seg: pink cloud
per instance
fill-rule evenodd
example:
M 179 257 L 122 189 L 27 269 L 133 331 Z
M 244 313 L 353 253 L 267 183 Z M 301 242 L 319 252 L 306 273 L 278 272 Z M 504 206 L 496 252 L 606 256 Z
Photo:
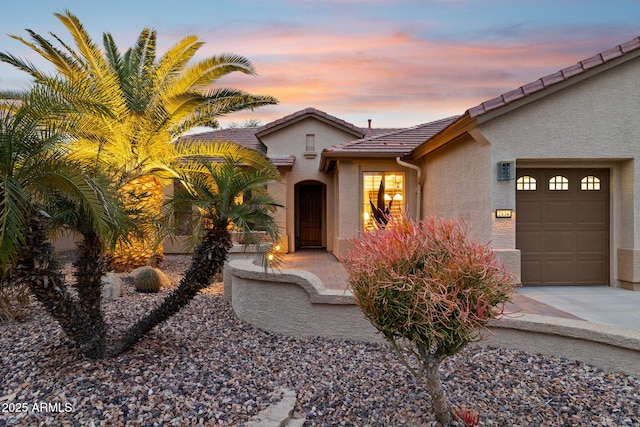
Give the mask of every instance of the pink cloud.
M 200 51 L 200 56 L 231 52 L 246 56 L 254 63 L 258 76 L 231 75 L 222 79 L 218 84 L 240 88 L 253 93 L 273 95 L 280 100 L 280 105 L 261 108 L 253 112 L 237 113 L 221 122 L 242 122 L 250 117 L 267 122 L 308 106 L 320 109 L 361 126 L 366 125 L 366 118 L 374 118 L 374 124 L 386 127 L 409 126 L 462 112 L 480 103 L 627 40 L 616 35 L 591 34 L 575 31 L 557 31 L 537 36 L 538 42 L 513 36 L 507 40 L 488 40 L 470 37 L 470 41 L 451 41 L 420 38 L 416 34 L 435 23 L 425 23 L 423 28 L 397 27 L 387 22 L 362 21 L 352 22 L 337 16 L 331 27 L 314 27 L 301 24 L 279 23 L 253 25 L 249 22 L 235 22 L 208 30 L 203 27 L 163 29 L 158 31 L 158 51 L 160 55 L 187 34 L 196 34 L 206 43 Z M 120 46 L 124 48 L 134 43 L 139 31 L 128 30 L 115 35 Z M 13 80 L 13 75 L 6 74 L 1 77 L 0 84 Z
M 261 33 L 258 44 L 256 34 L 249 34 L 245 39 L 236 41 L 231 50 L 249 57 L 257 68 L 259 77 L 233 76 L 220 83 L 243 88 L 248 91 L 273 95 L 280 100 L 280 106 L 254 112 L 250 117 L 258 117 L 263 113 L 266 122 L 310 105 L 348 120 L 350 115 L 370 115 L 396 117 L 398 112 L 405 112 L 404 119 L 397 123 L 382 122 L 386 126 L 408 126 L 455 114 L 460 114 L 479 103 L 550 73 L 570 65 L 594 53 L 587 53 L 595 40 L 555 40 L 549 43 L 534 43 L 530 41 L 460 43 L 415 39 L 407 33 L 375 31 L 358 34 L 331 32 L 299 33 L 295 27 Z

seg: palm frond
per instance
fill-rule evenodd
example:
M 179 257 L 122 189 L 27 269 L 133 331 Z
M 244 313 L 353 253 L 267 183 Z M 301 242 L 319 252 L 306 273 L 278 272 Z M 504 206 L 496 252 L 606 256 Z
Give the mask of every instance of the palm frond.
M 269 169 L 271 174 L 278 175 L 277 169 L 263 154 L 234 142 L 229 142 L 201 140 L 180 140 L 174 144 L 176 160 L 179 160 L 179 169 L 187 171 L 200 169 L 204 163 L 218 162 L 223 159 L 231 159 L 237 163 L 257 169 Z
M 39 179 L 31 184 L 30 189 L 38 198 L 47 199 L 53 194 L 59 194 L 79 206 L 84 214 L 84 220 L 102 236 L 112 236 L 114 232 L 122 223 L 113 196 L 105 189 L 97 185 L 95 178 L 87 175 L 83 172 L 82 165 L 68 161 L 63 157 L 58 157 L 43 163 L 39 174 Z
M 163 85 L 169 85 L 169 81 L 175 78 L 175 73 L 179 72 L 193 57 L 204 43 L 200 41 L 195 35 L 188 35 L 174 45 L 160 58 L 156 67 L 156 76 L 159 82 Z
M 250 75 L 255 75 L 254 67 L 248 59 L 240 55 L 226 54 L 206 58 L 182 70 L 177 79 L 171 81 L 171 85 L 166 88 L 166 93 L 170 96 L 187 91 L 198 90 L 202 90 L 214 83 L 220 78 L 234 72 L 239 72 Z
M 18 69 L 27 73 L 36 80 L 42 79 L 46 75 L 39 70 L 30 62 L 26 60 L 17 57 L 11 54 L 5 53 L 0 53 L 0 61 L 11 65 Z
M 18 181 L 9 176 L 5 176 L 0 183 L 0 268 L 2 272 L 6 271 L 9 266 L 13 265 L 19 251 L 24 242 L 24 236 L 25 218 L 24 216 L 25 208 L 29 198 Z
M 50 42 L 43 37 L 31 30 L 26 30 L 39 47 L 39 49 L 37 49 L 32 46 L 42 57 L 54 65 L 57 71 L 70 79 L 82 79 L 86 75 L 86 71 L 77 57 L 70 56 L 57 48 Z M 51 34 L 56 40 L 60 40 L 55 34 Z M 70 52 L 74 51 L 69 50 L 67 46 L 63 44 L 63 46 Z
M 104 73 L 106 68 L 102 53 L 97 45 L 91 38 L 77 17 L 67 10 L 63 14 L 59 13 L 54 14 L 62 23 L 67 29 L 73 38 L 80 53 L 88 68 L 96 78 L 104 77 Z
M 110 33 L 103 33 L 103 44 L 105 53 L 105 57 L 112 69 L 116 70 L 116 71 L 119 76 L 123 76 L 125 71 L 122 68 L 124 64 L 123 57 L 121 55 L 113 37 Z

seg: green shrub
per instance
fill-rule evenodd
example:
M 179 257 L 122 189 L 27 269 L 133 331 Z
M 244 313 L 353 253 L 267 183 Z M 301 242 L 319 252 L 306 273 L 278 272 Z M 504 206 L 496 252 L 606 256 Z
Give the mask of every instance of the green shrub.
M 136 291 L 148 293 L 158 293 L 161 289 L 170 286 L 170 281 L 162 271 L 153 267 L 147 266 L 139 269 L 134 277 L 134 284 Z
M 469 240 L 464 222 L 434 218 L 416 223 L 403 217 L 392 219 L 386 228 L 364 233 L 360 238 L 352 240 L 353 248 L 343 260 L 347 265 L 350 283 L 359 306 L 367 318 L 391 344 L 403 363 L 417 379 L 425 376 L 427 388 L 431 395 L 437 420 L 443 425 L 450 425 L 453 419 L 452 411 L 446 399 L 439 379 L 438 368 L 443 359 L 458 352 L 469 343 L 481 339 L 487 323 L 490 319 L 501 315 L 514 290 L 513 278 L 504 271 L 490 247 Z

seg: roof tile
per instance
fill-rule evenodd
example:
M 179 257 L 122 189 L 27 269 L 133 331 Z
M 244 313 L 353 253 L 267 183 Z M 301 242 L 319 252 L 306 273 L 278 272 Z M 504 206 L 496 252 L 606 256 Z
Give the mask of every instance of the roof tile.
M 604 63 L 603 57 L 599 54 L 594 56 L 593 56 L 582 61 L 581 60 L 582 67 L 586 70 L 593 68 Z
M 179 138 L 179 141 L 184 142 L 215 141 L 216 142 L 234 142 L 264 153 L 266 148 L 256 137 L 257 128 L 227 128 L 225 129 L 220 129 L 207 132 L 198 133 L 185 135 Z
M 294 165 L 296 158 L 293 154 L 289 156 L 285 157 L 277 157 L 269 158 L 273 164 L 277 167 L 291 167 Z
M 502 95 L 502 98 L 506 104 L 507 104 L 523 97 L 525 94 L 521 87 L 517 88 L 517 89 L 507 92 L 506 93 Z
M 601 53 L 602 57 L 605 62 L 616 58 L 623 55 L 624 53 L 620 45 L 615 47 Z
M 542 78 L 542 81 L 545 87 L 547 87 L 560 82 L 564 80 L 565 79 L 561 71 L 558 71 L 558 72 L 548 75 Z
M 640 49 L 640 36 L 586 59 L 578 63 L 565 68 L 559 71 L 532 82 L 526 84 L 515 90 L 509 91 L 504 94 L 480 104 L 467 110 L 467 114 L 473 118 L 480 116 L 490 111 L 544 89 L 545 88 L 567 80 L 584 72 L 630 52 Z
M 490 111 L 496 108 L 498 108 L 506 104 L 502 96 L 483 102 L 483 105 L 486 111 Z
M 583 72 L 584 70 L 580 62 L 571 66 L 565 68 L 561 70 L 561 72 L 565 78 L 566 79 L 570 78 Z
M 523 92 L 527 95 L 529 95 L 536 92 L 542 90 L 544 87 L 544 85 L 541 78 L 537 80 L 529 83 L 522 86 L 522 88 Z
M 456 120 L 460 116 L 454 116 L 404 129 L 396 130 L 390 132 L 374 135 L 340 144 L 324 149 L 323 152 L 342 153 L 360 153 L 364 155 L 371 153 L 385 153 L 392 156 L 409 154 L 414 149 L 447 127 Z
M 626 53 L 637 49 L 640 48 L 640 37 L 636 37 L 636 38 L 621 44 L 620 47 L 623 52 Z

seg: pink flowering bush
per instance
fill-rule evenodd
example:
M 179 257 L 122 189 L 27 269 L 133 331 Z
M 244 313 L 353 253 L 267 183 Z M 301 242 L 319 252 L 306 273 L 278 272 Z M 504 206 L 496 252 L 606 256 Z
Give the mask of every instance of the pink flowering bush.
M 359 306 L 369 320 L 391 344 L 403 363 L 417 379 L 425 376 L 427 388 L 431 395 L 437 420 L 443 425 L 451 425 L 453 414 L 444 394 L 438 373 L 438 367 L 444 358 L 457 353 L 469 343 L 480 340 L 488 320 L 503 314 L 504 305 L 510 298 L 514 290 L 513 278 L 505 272 L 490 247 L 470 240 L 464 222 L 434 218 L 418 222 L 402 217 L 393 219 L 386 228 L 366 233 L 352 241 L 353 248 L 343 260 L 348 267 L 349 281 Z

